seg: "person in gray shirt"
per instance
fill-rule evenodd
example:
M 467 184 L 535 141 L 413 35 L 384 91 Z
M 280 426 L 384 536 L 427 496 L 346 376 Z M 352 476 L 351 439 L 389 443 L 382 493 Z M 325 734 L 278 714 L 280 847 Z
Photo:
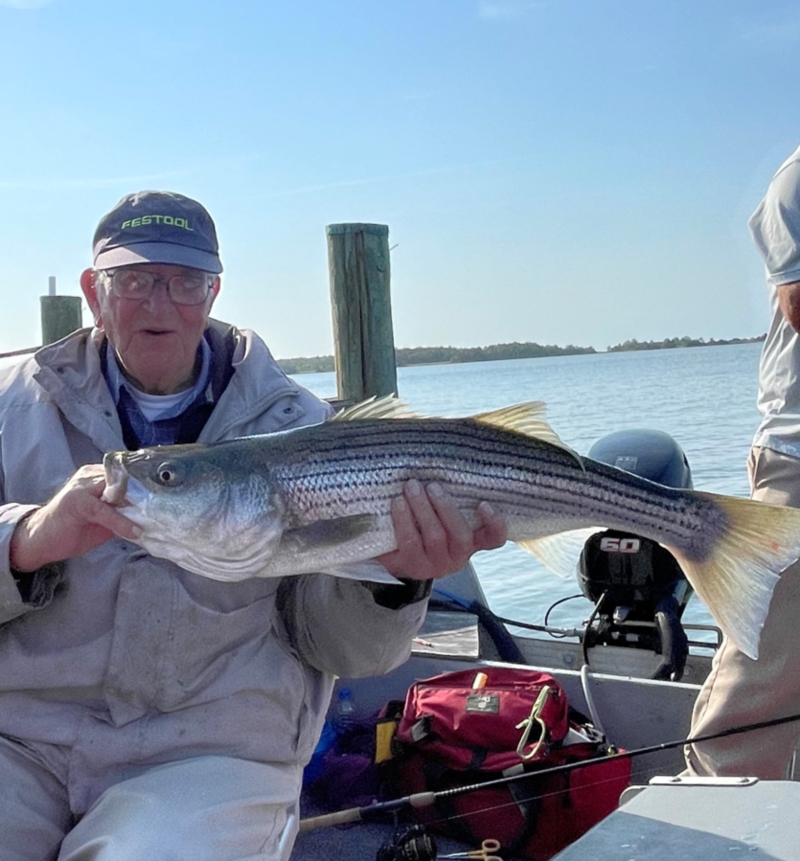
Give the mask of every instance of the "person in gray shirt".
M 800 147 L 780 167 L 768 187 L 764 198 L 748 222 L 757 248 L 765 263 L 772 317 L 760 362 L 758 404 L 762 419 L 753 442 L 748 464 L 753 499 L 800 508 Z M 725 729 L 800 713 L 800 651 L 796 642 L 800 612 L 800 563 L 795 563 L 783 573 L 775 589 L 761 637 L 758 661 L 753 661 L 726 641 L 715 656 L 712 670 L 696 702 L 691 731 L 692 736 L 711 734 Z M 792 723 L 686 747 L 687 775 L 746 775 L 769 779 L 787 779 L 800 735 L 800 722 Z

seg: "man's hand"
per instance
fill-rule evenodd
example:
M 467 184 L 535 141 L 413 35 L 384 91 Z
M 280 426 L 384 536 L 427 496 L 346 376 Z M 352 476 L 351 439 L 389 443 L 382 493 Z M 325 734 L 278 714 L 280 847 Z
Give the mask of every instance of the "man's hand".
M 503 546 L 507 538 L 507 529 L 503 520 L 495 515 L 488 503 L 482 503 L 477 507 L 482 523 L 473 531 L 451 497 L 435 481 L 425 488 L 415 479 L 405 484 L 403 496 L 395 499 L 392 505 L 392 516 L 397 542 L 397 550 L 376 558 L 390 573 L 400 578 L 421 580 L 439 578 L 461 569 L 474 552 Z
M 776 290 L 779 307 L 785 318 L 794 329 L 800 331 L 800 282 L 791 282 L 777 286 Z
M 83 554 L 117 535 L 134 541 L 141 533 L 141 529 L 100 498 L 105 487 L 104 468 L 99 464 L 82 466 L 49 502 L 18 523 L 11 540 L 10 549 L 10 565 L 17 571 L 24 572 L 36 570 L 43 565 Z

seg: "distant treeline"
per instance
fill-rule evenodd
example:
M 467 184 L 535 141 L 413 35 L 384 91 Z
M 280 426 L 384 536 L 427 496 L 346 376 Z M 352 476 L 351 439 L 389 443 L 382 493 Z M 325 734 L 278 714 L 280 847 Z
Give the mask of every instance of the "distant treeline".
M 280 367 L 288 374 L 296 374 L 326 372 L 335 370 L 333 356 L 319 356 L 307 358 L 296 358 L 281 360 L 277 360 Z
M 738 338 L 721 340 L 713 339 L 694 339 L 687 336 L 680 338 L 673 338 L 657 341 L 640 342 L 635 339 L 629 340 L 617 345 L 608 348 L 607 352 L 616 352 L 646 350 L 654 350 L 691 347 L 726 345 L 760 342 L 765 340 L 766 334 L 750 338 Z
M 516 342 L 483 347 L 462 348 L 448 347 L 430 347 L 404 348 L 396 350 L 397 366 L 405 366 L 421 364 L 431 364 L 490 361 L 504 359 L 515 359 L 595 353 L 595 349 L 569 345 L 564 348 L 552 345 L 541 345 L 530 342 L 523 343 Z
M 471 348 L 437 347 L 402 348 L 395 351 L 397 367 L 414 365 L 474 362 L 498 360 L 595 353 L 594 348 L 577 347 L 572 345 L 564 347 L 516 342 Z M 334 371 L 334 361 L 332 356 L 318 356 L 310 358 L 295 358 L 278 361 L 280 365 L 288 374 L 296 374 Z
M 592 347 L 542 345 L 531 342 L 515 342 L 484 347 L 463 348 L 449 347 L 429 347 L 403 348 L 396 350 L 397 367 L 416 365 L 471 362 L 597 353 Z M 751 338 L 738 338 L 723 340 L 712 339 L 708 340 L 685 337 L 643 342 L 633 339 L 609 348 L 608 352 L 643 350 L 653 350 L 702 346 L 728 345 L 764 341 L 766 334 Z M 293 358 L 279 361 L 280 366 L 289 374 L 328 372 L 335 370 L 333 356 L 318 356 L 309 358 Z

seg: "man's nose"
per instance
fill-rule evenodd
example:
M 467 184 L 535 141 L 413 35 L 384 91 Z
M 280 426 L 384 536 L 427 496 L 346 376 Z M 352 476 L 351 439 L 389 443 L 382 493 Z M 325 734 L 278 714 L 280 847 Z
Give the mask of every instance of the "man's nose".
M 173 303 L 169 294 L 168 283 L 162 279 L 155 279 L 152 290 L 145 300 L 149 308 L 153 309 L 162 308 Z

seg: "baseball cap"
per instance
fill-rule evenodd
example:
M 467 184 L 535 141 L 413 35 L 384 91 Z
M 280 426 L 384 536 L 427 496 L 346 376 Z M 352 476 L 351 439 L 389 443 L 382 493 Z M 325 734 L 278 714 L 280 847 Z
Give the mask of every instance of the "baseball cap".
M 111 211 L 101 219 L 93 239 L 94 267 L 100 270 L 141 263 L 162 263 L 186 266 L 217 274 L 223 270 L 218 251 L 218 244 L 214 222 L 205 208 L 197 201 L 177 193 L 160 191 L 142 191 L 123 197 Z

